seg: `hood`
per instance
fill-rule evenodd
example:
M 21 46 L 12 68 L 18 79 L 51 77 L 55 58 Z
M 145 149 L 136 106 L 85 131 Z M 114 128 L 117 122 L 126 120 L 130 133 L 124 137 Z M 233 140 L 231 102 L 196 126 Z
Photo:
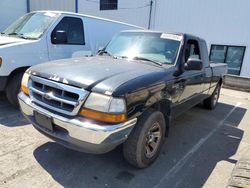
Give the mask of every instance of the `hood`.
M 25 39 L 22 39 L 14 37 L 2 36 L 1 34 L 0 39 L 0 46 L 3 45 L 12 44 L 13 43 L 25 41 Z
M 94 91 L 102 93 L 111 93 L 118 87 L 128 81 L 146 74 L 154 72 L 164 71 L 165 69 L 157 65 L 151 64 L 150 62 L 134 61 L 129 61 L 125 59 L 114 59 L 110 57 L 97 56 L 88 58 L 87 57 L 81 58 L 67 59 L 54 61 L 47 63 L 34 66 L 28 70 L 30 74 L 41 77 L 71 85 L 83 88 L 90 91 Z

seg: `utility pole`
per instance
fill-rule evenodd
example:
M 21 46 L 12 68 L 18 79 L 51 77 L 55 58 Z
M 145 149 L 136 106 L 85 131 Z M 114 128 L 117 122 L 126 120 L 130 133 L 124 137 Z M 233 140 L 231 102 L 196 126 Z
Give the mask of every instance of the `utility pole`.
M 150 0 L 150 9 L 149 16 L 148 29 L 150 29 L 151 25 L 152 9 L 153 7 L 153 0 Z
M 30 11 L 30 0 L 26 0 L 27 9 L 27 13 L 31 12 Z
M 78 13 L 78 0 L 75 0 L 75 13 Z

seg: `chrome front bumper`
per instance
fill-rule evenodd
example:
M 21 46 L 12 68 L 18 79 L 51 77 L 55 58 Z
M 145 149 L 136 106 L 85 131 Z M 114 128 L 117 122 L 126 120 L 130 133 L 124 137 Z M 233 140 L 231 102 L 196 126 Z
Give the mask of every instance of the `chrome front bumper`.
M 90 153 L 105 153 L 113 149 L 120 144 L 125 141 L 132 130 L 138 119 L 133 119 L 126 122 L 121 123 L 117 124 L 105 124 L 98 122 L 89 120 L 85 118 L 77 116 L 75 117 L 65 117 L 49 111 L 36 105 L 32 101 L 27 95 L 22 92 L 20 92 L 18 96 L 19 101 L 21 110 L 24 115 L 33 125 L 36 129 L 45 135 L 67 147 L 77 150 Z M 37 123 L 34 117 L 34 111 L 38 112 L 47 116 L 51 118 L 54 128 L 53 132 L 48 130 Z

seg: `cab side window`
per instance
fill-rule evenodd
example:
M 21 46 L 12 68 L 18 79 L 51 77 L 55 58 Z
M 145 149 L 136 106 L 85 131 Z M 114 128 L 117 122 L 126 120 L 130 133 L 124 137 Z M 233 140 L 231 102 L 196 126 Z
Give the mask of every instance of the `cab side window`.
M 64 44 L 75 45 L 83 45 L 85 44 L 84 31 L 82 19 L 78 18 L 70 17 L 64 17 L 58 24 L 52 32 L 51 37 L 51 41 L 53 44 L 57 44 L 56 41 L 56 34 L 58 31 L 65 32 L 66 34 L 66 40 Z
M 189 58 L 201 59 L 200 51 L 198 41 L 194 40 L 188 40 L 187 45 L 186 43 L 185 56 L 185 61 L 186 63 Z

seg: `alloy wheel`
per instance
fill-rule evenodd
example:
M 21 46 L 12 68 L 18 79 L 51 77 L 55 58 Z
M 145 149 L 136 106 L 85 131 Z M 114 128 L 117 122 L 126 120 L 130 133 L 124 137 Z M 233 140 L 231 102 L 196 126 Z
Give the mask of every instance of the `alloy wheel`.
M 145 156 L 148 158 L 152 158 L 154 156 L 158 149 L 162 138 L 162 132 L 160 124 L 157 122 L 155 122 L 151 127 L 148 132 L 146 136 L 145 154 Z

